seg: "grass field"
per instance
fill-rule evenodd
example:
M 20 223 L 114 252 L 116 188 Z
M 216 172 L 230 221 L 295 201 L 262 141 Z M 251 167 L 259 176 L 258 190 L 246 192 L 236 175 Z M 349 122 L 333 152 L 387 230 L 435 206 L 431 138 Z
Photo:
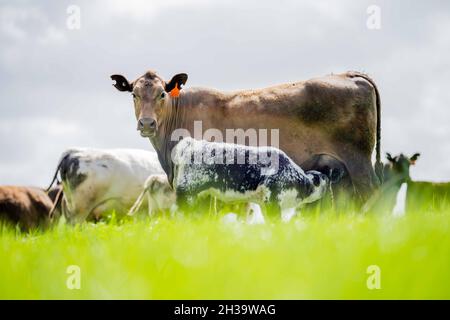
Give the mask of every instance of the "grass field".
M 288 223 L 273 221 L 264 225 L 225 224 L 216 218 L 160 218 L 149 220 L 88 224 L 72 227 L 61 224 L 51 231 L 24 235 L 11 228 L 2 227 L 0 238 L 0 298 L 17 299 L 101 299 L 114 298 L 159 299 L 299 299 L 307 298 L 410 299 L 450 298 L 450 210 L 430 213 L 408 213 L 402 217 L 382 215 L 339 214 L 333 211 L 305 214 Z M 80 266 L 81 289 L 69 290 L 66 284 L 68 278 L 67 269 L 71 265 Z M 367 268 L 372 265 L 379 266 L 381 288 L 369 290 L 367 284 Z

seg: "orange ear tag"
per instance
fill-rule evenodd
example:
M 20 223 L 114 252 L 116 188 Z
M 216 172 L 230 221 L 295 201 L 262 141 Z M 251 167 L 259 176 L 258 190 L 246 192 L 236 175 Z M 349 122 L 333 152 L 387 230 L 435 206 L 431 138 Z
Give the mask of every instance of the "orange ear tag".
M 169 93 L 171 97 L 175 98 L 179 97 L 180 91 L 178 87 L 178 85 L 176 82 L 175 86 Z

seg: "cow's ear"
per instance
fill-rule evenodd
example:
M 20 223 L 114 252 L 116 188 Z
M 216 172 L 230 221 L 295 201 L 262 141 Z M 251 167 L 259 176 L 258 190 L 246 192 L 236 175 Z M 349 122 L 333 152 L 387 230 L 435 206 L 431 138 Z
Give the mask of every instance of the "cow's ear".
M 182 87 L 186 82 L 188 78 L 188 75 L 184 73 L 179 73 L 181 74 L 176 74 L 169 82 L 165 84 L 165 91 L 169 93 L 171 97 L 177 97 L 179 96 L 179 92 L 182 88 Z
M 413 165 L 414 165 L 417 160 L 420 156 L 420 153 L 415 153 L 414 155 L 410 157 L 410 164 Z
M 386 156 L 387 160 L 391 162 L 394 162 L 394 160 L 392 156 L 388 151 L 386 154 Z
M 133 87 L 124 76 L 116 74 L 115 75 L 111 75 L 111 79 L 116 82 L 113 85 L 114 87 L 120 91 L 127 91 L 131 92 L 133 89 Z

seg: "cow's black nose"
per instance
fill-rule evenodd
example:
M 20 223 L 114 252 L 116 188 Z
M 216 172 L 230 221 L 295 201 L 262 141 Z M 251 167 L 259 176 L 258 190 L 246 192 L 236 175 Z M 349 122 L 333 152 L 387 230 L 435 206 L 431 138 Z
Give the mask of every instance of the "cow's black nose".
M 143 131 L 151 131 L 155 130 L 156 126 L 156 120 L 151 118 L 142 118 L 138 120 L 138 128 L 136 129 Z

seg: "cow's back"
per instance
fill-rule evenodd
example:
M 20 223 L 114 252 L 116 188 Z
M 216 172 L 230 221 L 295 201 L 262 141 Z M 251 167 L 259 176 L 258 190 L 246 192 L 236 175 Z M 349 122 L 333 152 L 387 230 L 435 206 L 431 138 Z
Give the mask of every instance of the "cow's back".
M 314 170 L 315 168 L 305 166 L 312 157 L 318 154 L 328 154 L 343 161 L 356 188 L 362 194 L 367 195 L 378 182 L 373 170 L 371 156 L 376 142 L 377 130 L 377 107 L 379 102 L 376 87 L 364 76 L 352 72 L 311 79 L 306 81 L 284 84 L 261 89 L 224 93 L 213 90 L 199 89 L 187 90 L 183 102 L 192 107 L 189 111 L 190 122 L 186 124 L 187 129 L 193 133 L 194 120 L 201 120 L 203 129 L 216 128 L 225 136 L 226 129 L 252 129 L 256 130 L 267 129 L 269 134 L 274 130 L 278 131 L 279 148 L 305 170 Z M 274 137 L 272 136 L 266 142 L 257 141 L 260 146 L 271 142 Z M 210 106 L 211 110 L 207 112 L 204 106 Z
M 47 227 L 50 222 L 49 214 L 53 204 L 51 200 L 43 190 L 37 188 L 12 186 L 0 186 L 0 219 L 5 221 L 14 225 L 18 224 L 23 230 L 27 230 L 42 227 Z
M 437 211 L 448 210 L 450 207 L 450 183 L 437 183 L 421 181 L 408 181 L 406 204 L 406 212 L 415 212 L 424 213 L 432 211 Z
M 111 200 L 108 205 L 114 206 L 121 204 L 129 205 L 134 201 L 141 191 L 144 183 L 147 177 L 152 174 L 161 174 L 163 172 L 155 152 L 133 149 L 94 149 L 81 148 L 77 149 L 71 149 L 69 153 L 61 157 L 67 164 L 61 166 L 61 176 L 63 181 L 64 191 L 69 210 L 76 215 L 82 214 L 87 215 L 99 204 Z M 75 166 L 77 170 L 63 170 L 66 166 L 70 168 Z M 108 206 L 99 208 L 103 210 Z

